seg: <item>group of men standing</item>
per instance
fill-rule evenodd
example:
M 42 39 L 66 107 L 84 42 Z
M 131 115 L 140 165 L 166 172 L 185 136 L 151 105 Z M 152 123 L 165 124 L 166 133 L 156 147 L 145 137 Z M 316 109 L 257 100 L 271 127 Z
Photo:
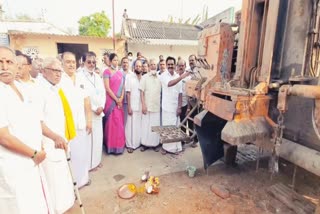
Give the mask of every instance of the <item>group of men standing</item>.
M 31 77 L 32 60 L 25 54 L 17 54 L 8 47 L 0 46 L 0 110 L 0 213 L 8 213 L 12 214 L 25 213 L 41 214 L 53 213 L 57 214 L 64 213 L 73 206 L 75 199 L 73 186 L 80 187 L 90 184 L 89 171 L 99 166 L 101 161 L 103 134 L 102 122 L 106 99 L 106 92 L 103 81 L 99 74 L 95 73 L 96 63 L 96 55 L 92 52 L 85 53 L 82 57 L 83 65 L 77 72 L 75 55 L 70 52 L 66 52 L 61 55 L 61 59 L 53 58 L 47 58 L 43 60 L 40 73 L 37 78 Z M 125 98 L 123 104 L 125 111 L 125 131 L 127 152 L 131 153 L 140 146 L 142 152 L 151 147 L 158 152 L 161 148 L 159 144 L 159 136 L 151 131 L 151 127 L 163 125 L 177 125 L 180 121 L 179 117 L 184 118 L 190 108 L 188 100 L 184 92 L 184 82 L 192 76 L 186 70 L 186 63 L 183 59 L 176 62 L 174 57 L 169 57 L 165 60 L 161 59 L 158 65 L 160 69 L 157 72 L 157 62 L 153 59 L 147 62 L 138 58 L 133 65 L 133 72 L 129 70 L 129 59 L 125 56 L 121 61 L 122 70 L 126 76 L 125 85 Z M 180 142 L 162 145 L 162 154 L 171 153 L 178 153 L 183 150 Z M 189 59 L 190 68 L 195 67 L 192 63 L 195 56 L 191 55 Z M 146 65 L 148 71 L 144 76 L 141 68 Z M 67 164 L 71 158 L 71 169 Z
M 176 58 L 168 56 L 166 60 L 161 59 L 159 63 L 159 69 L 157 72 L 157 65 L 154 59 L 146 62 L 138 58 L 133 64 L 133 72 L 127 70 L 127 58 L 122 58 L 122 69 L 127 73 L 125 87 L 127 102 L 127 120 L 125 125 L 126 143 L 127 150 L 130 154 L 139 147 L 142 152 L 149 148 L 154 148 L 155 152 L 161 150 L 162 155 L 168 152 L 176 154 L 182 151 L 182 146 L 181 142 L 170 143 L 162 145 L 162 150 L 159 144 L 159 138 L 158 134 L 151 131 L 151 127 L 155 126 L 178 125 L 185 117 L 189 113 L 191 106 L 185 92 L 184 85 L 187 80 L 191 78 L 191 72 L 187 72 L 185 60 L 181 59 L 176 63 Z M 195 65 L 195 56 L 190 54 L 189 61 L 190 69 L 193 69 Z M 142 76 L 142 64 L 147 64 L 149 68 L 148 72 Z
M 23 54 L 16 56 L 14 51 L 7 47 L 0 45 L 0 97 L 2 101 L 0 105 L 0 213 L 27 213 L 42 214 L 53 213 L 57 214 L 64 213 L 73 206 L 75 199 L 73 184 L 81 187 L 90 183 L 88 172 L 100 164 L 102 152 L 102 120 L 105 97 L 102 79 L 98 74 L 94 73 L 95 63 L 95 53 L 85 53 L 85 65 L 82 72 L 76 73 L 76 59 L 74 54 L 70 52 L 63 53 L 60 60 L 53 58 L 44 59 L 40 76 L 36 80 L 30 76 L 31 62 L 30 58 Z M 71 160 L 71 170 L 68 166 L 67 159 L 69 155 Z

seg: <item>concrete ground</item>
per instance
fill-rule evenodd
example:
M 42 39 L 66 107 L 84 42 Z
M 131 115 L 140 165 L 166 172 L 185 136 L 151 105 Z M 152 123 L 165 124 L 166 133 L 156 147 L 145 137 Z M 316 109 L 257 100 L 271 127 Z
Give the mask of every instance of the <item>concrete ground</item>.
M 94 171 L 90 172 L 90 177 L 92 182 L 90 186 L 83 187 L 80 191 L 81 198 L 87 213 L 92 213 L 89 211 L 97 208 L 94 201 L 97 195 L 98 194 L 102 194 L 106 201 L 106 206 L 110 206 L 107 203 L 108 199 L 118 197 L 114 190 L 120 187 L 122 184 L 136 182 L 141 178 L 145 171 L 150 171 L 150 175 L 159 176 L 176 172 L 185 171 L 186 167 L 190 165 L 194 166 L 197 168 L 203 168 L 202 154 L 201 153 L 200 146 L 193 148 L 189 146 L 186 146 L 185 150 L 178 155 L 169 154 L 163 155 L 159 152 L 156 152 L 151 149 L 141 152 L 139 148 L 131 154 L 126 151 L 121 155 L 108 155 L 103 152 L 102 163 L 102 167 Z M 67 214 L 79 213 L 78 205 L 77 201 L 73 207 Z

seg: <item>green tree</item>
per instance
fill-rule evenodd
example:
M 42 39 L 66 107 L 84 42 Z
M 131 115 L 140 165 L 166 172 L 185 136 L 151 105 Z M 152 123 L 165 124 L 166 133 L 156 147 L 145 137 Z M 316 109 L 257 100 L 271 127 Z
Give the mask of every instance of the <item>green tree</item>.
M 82 16 L 78 22 L 79 24 L 79 33 L 80 35 L 89 36 L 106 37 L 109 31 L 111 26 L 109 18 L 107 16 L 104 11 L 100 12 L 97 12 L 88 16 Z

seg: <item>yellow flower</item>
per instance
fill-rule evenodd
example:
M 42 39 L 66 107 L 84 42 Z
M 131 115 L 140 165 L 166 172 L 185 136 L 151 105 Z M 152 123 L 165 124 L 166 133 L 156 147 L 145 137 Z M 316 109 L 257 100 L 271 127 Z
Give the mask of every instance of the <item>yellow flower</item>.
M 129 191 L 135 193 L 137 190 L 135 185 L 133 184 L 128 184 L 128 187 Z

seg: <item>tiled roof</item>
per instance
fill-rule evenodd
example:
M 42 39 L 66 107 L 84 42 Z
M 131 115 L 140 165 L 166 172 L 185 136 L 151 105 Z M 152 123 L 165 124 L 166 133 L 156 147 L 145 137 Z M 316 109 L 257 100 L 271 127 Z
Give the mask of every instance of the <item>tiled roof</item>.
M 46 34 L 63 35 L 67 35 L 67 33 L 48 23 L 44 22 L 24 21 L 9 21 L 3 20 L 5 21 L 0 21 L 0 33 L 7 33 L 10 31 L 24 32 L 33 33 L 42 33 Z
M 168 22 L 152 21 L 147 20 L 127 19 L 123 19 L 122 34 L 124 36 L 131 39 L 156 39 L 179 40 L 197 40 L 199 30 L 201 29 L 196 26 L 187 24 L 170 23 Z

